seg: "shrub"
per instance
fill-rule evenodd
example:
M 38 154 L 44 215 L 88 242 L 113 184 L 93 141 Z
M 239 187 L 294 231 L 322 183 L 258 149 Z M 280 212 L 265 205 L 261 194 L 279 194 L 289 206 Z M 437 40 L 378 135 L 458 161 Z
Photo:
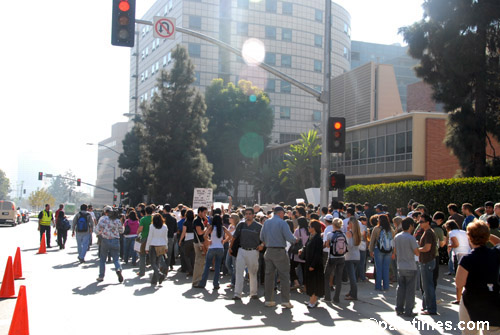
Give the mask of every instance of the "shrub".
M 362 185 L 354 185 L 347 188 L 344 192 L 346 202 L 363 203 L 367 201 L 374 206 L 379 203 L 386 204 L 389 208 L 390 213 L 395 213 L 397 207 L 402 207 L 406 209 L 409 200 L 413 199 L 419 203 L 425 205 L 431 215 L 436 211 L 442 211 L 447 215 L 447 204 L 454 202 L 460 207 L 462 203 L 469 202 L 476 208 L 484 205 L 485 201 L 489 200 L 496 202 L 500 202 L 500 177 L 473 177 L 423 181 L 412 181 L 384 184 Z

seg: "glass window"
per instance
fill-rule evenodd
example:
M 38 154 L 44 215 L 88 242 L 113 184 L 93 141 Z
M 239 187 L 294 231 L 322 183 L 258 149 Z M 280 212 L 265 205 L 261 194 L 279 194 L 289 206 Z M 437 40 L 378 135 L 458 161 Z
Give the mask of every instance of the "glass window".
M 276 55 L 277 54 L 273 53 L 266 52 L 265 57 L 265 58 L 264 62 L 269 65 L 276 65 Z
M 249 0 L 237 0 L 237 7 L 239 8 L 243 8 L 248 9 L 249 7 Z
M 167 58 L 166 54 L 163 58 L 163 66 L 166 66 L 167 62 Z
M 237 27 L 236 31 L 238 35 L 244 36 L 248 36 L 248 23 L 244 22 L 237 22 Z
M 349 52 L 348 48 L 344 46 L 343 54 L 344 58 L 347 58 L 345 59 L 349 60 Z
M 280 107 L 280 118 L 283 119 L 290 119 L 291 114 L 290 107 Z
M 313 113 L 313 121 L 321 121 L 322 111 L 316 110 L 314 110 Z
M 377 138 L 377 160 L 378 162 L 382 162 L 384 161 L 385 151 L 385 136 L 383 136 Z
M 286 67 L 290 68 L 291 67 L 292 59 L 291 55 L 281 55 L 281 65 L 282 67 Z
M 408 153 L 412 153 L 412 131 L 408 131 L 406 134 L 407 141 L 406 142 L 406 152 Z
M 266 0 L 266 10 L 267 12 L 271 12 L 276 13 L 277 9 L 277 0 Z
M 352 156 L 351 153 L 351 143 L 346 143 L 345 158 L 346 161 L 350 161 Z
M 315 33 L 314 38 L 314 45 L 317 47 L 322 47 L 323 37 L 320 35 L 316 35 Z
M 373 163 L 375 162 L 376 152 L 376 139 L 374 138 L 372 138 L 368 140 L 368 164 Z
M 276 27 L 268 26 L 266 26 L 265 29 L 265 38 L 270 39 L 276 39 Z
M 169 64 L 171 63 L 172 59 L 172 54 L 170 51 L 167 55 L 167 60 Z
M 268 92 L 275 92 L 275 83 L 276 83 L 275 79 L 268 79 L 266 84 L 265 91 Z
M 319 10 L 320 9 L 315 9 L 315 20 L 319 22 L 323 22 L 323 11 Z
M 394 161 L 395 147 L 395 136 L 393 135 L 387 135 L 386 138 L 386 149 L 387 161 Z
M 359 150 L 360 154 L 360 159 L 366 159 L 367 157 L 367 140 L 361 140 L 360 142 L 360 146 Z M 364 164 L 366 163 L 361 163 Z
M 282 28 L 282 40 L 285 41 L 292 41 L 292 29 L 286 28 Z
M 354 61 L 360 61 L 360 53 L 358 52 L 353 52 L 355 51 L 351 52 L 351 59 Z
M 282 5 L 282 14 L 285 15 L 293 15 L 293 4 L 289 2 L 283 2 Z
M 285 81 L 281 81 L 281 93 L 291 93 L 291 84 L 289 82 Z
M 190 17 L 189 15 L 189 28 L 194 29 L 201 29 L 201 17 L 199 16 L 195 16 L 191 15 Z
M 190 57 L 201 57 L 201 44 L 195 43 L 188 43 L 188 52 Z
M 322 70 L 322 61 L 318 60 L 314 60 L 314 71 L 316 72 L 320 72 L 321 74 Z
M 405 153 L 406 145 L 406 133 L 398 133 L 396 136 L 396 154 L 401 154 Z
M 352 143 L 352 160 L 358 160 L 359 158 L 359 142 L 357 141 L 353 142 Z

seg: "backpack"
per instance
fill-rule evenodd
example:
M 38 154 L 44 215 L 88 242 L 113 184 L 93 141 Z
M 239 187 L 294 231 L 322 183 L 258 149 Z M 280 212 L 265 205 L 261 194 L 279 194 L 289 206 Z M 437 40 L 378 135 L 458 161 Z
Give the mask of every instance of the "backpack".
M 390 231 L 388 232 L 383 229 L 380 232 L 379 241 L 378 239 L 378 244 L 380 252 L 385 253 L 391 253 L 392 251 L 392 241 L 393 239 L 392 234 Z
M 338 218 L 342 219 L 343 221 L 345 218 L 343 214 L 341 214 L 343 213 L 337 210 L 334 210 L 332 213 L 333 216 L 335 217 L 333 214 L 336 212 L 338 214 Z
M 78 219 L 76 228 L 77 232 L 88 232 L 89 228 L 88 221 L 88 214 L 84 215 L 84 214 L 80 212 L 80 216 Z
M 330 242 L 330 253 L 332 256 L 339 257 L 344 256 L 347 251 L 347 241 L 346 237 L 343 232 L 339 231 L 334 231 L 332 235 Z

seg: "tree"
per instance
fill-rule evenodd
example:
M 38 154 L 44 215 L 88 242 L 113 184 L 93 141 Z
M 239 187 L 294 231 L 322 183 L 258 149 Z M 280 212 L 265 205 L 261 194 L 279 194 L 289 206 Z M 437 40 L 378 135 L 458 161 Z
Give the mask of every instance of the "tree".
M 229 195 L 232 190 L 235 199 L 238 195 L 238 185 L 240 181 L 246 179 L 246 171 L 250 168 L 252 161 L 260 156 L 269 143 L 274 119 L 273 111 L 269 106 L 270 99 L 263 91 L 248 81 L 240 80 L 237 87 L 231 82 L 225 85 L 222 79 L 214 79 L 206 89 L 205 98 L 207 105 L 207 115 L 209 119 L 208 130 L 205 136 L 207 143 L 205 150 L 209 162 L 213 164 L 214 176 L 214 181 L 218 186 L 217 190 Z
M 144 160 L 142 155 L 144 144 L 143 126 L 140 119 L 136 119 L 133 127 L 125 136 L 123 143 L 123 153 L 120 154 L 118 161 L 119 167 L 123 169 L 123 175 L 115 180 L 115 187 L 119 193 L 123 192 L 127 194 L 128 203 L 134 206 L 143 201 L 143 196 L 147 194 L 147 186 L 149 182 L 145 167 L 147 164 Z
M 6 175 L 4 171 L 0 169 L 0 199 L 5 200 L 9 199 L 8 198 L 8 194 L 11 190 L 10 189 L 10 182 Z
M 255 162 L 251 170 L 251 177 L 249 182 L 254 185 L 255 199 L 258 199 L 258 192 L 261 192 L 261 203 L 276 203 L 285 200 L 288 196 L 284 188 L 281 184 L 279 173 L 284 167 L 284 161 L 276 160 L 271 162 L 260 164 L 259 162 Z
M 212 165 L 208 163 L 206 156 L 201 152 L 206 143 L 202 135 L 206 132 L 208 120 L 205 115 L 206 106 L 203 97 L 191 84 L 195 82 L 194 66 L 189 58 L 185 48 L 179 46 L 171 53 L 175 63 L 170 72 L 162 71 L 159 76 L 157 85 L 159 89 L 159 93 L 155 95 L 149 104 L 143 106 L 143 115 L 142 119 L 144 140 L 141 158 L 147 163 L 145 167 L 149 182 L 148 191 L 153 202 L 160 203 L 166 201 L 191 203 L 195 187 L 208 188 L 213 188 L 212 179 Z
M 462 0 L 424 0 L 424 19 L 400 30 L 409 44 L 409 54 L 421 62 L 416 68 L 416 74 L 433 87 L 435 100 L 444 104 L 445 110 L 450 113 L 447 125 L 447 136 L 444 143 L 457 155 L 464 176 L 484 176 L 487 172 L 486 146 L 491 144 L 488 135 L 500 140 L 500 64 L 499 60 L 500 40 L 500 7 L 497 0 L 466 1 Z
M 285 186 L 290 192 L 287 200 L 292 200 L 296 198 L 303 198 L 305 194 L 304 190 L 311 187 L 319 187 L 321 146 L 317 131 L 311 130 L 307 133 L 301 134 L 301 138 L 299 144 L 291 145 L 289 150 L 285 155 L 284 161 L 285 167 L 278 173 L 281 180 L 281 184 Z
M 69 169 L 63 176 L 59 175 L 55 177 L 51 180 L 51 185 L 47 188 L 47 192 L 51 194 L 54 198 L 56 203 L 60 203 L 75 202 L 74 199 L 76 184 L 76 176 Z
M 29 196 L 28 200 L 31 207 L 37 209 L 35 210 L 40 210 L 44 208 L 45 204 L 49 204 L 53 208 L 55 203 L 55 198 L 44 188 L 43 188 L 36 191 L 32 192 Z

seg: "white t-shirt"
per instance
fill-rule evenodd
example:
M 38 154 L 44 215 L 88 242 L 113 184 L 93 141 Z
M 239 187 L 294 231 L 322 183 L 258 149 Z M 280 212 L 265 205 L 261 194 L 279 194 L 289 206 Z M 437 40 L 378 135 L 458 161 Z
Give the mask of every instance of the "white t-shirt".
M 217 228 L 215 227 L 213 227 L 211 234 L 211 243 L 209 247 L 209 249 L 218 248 L 222 249 L 224 248 L 222 242 L 222 241 L 224 238 L 224 232 L 222 229 L 221 238 L 217 237 Z
M 330 225 L 326 227 L 323 233 L 323 242 L 326 242 L 328 239 L 328 234 L 332 232 L 333 230 L 333 225 Z M 330 248 L 328 247 L 323 249 L 323 252 L 329 252 Z
M 466 254 L 470 252 L 470 247 L 468 239 L 467 234 L 466 232 L 460 229 L 455 229 L 449 232 L 450 244 L 451 242 L 451 238 L 454 237 L 457 239 L 459 245 L 458 247 L 453 249 L 453 250 L 455 254 L 456 255 L 460 253 L 464 253 Z

